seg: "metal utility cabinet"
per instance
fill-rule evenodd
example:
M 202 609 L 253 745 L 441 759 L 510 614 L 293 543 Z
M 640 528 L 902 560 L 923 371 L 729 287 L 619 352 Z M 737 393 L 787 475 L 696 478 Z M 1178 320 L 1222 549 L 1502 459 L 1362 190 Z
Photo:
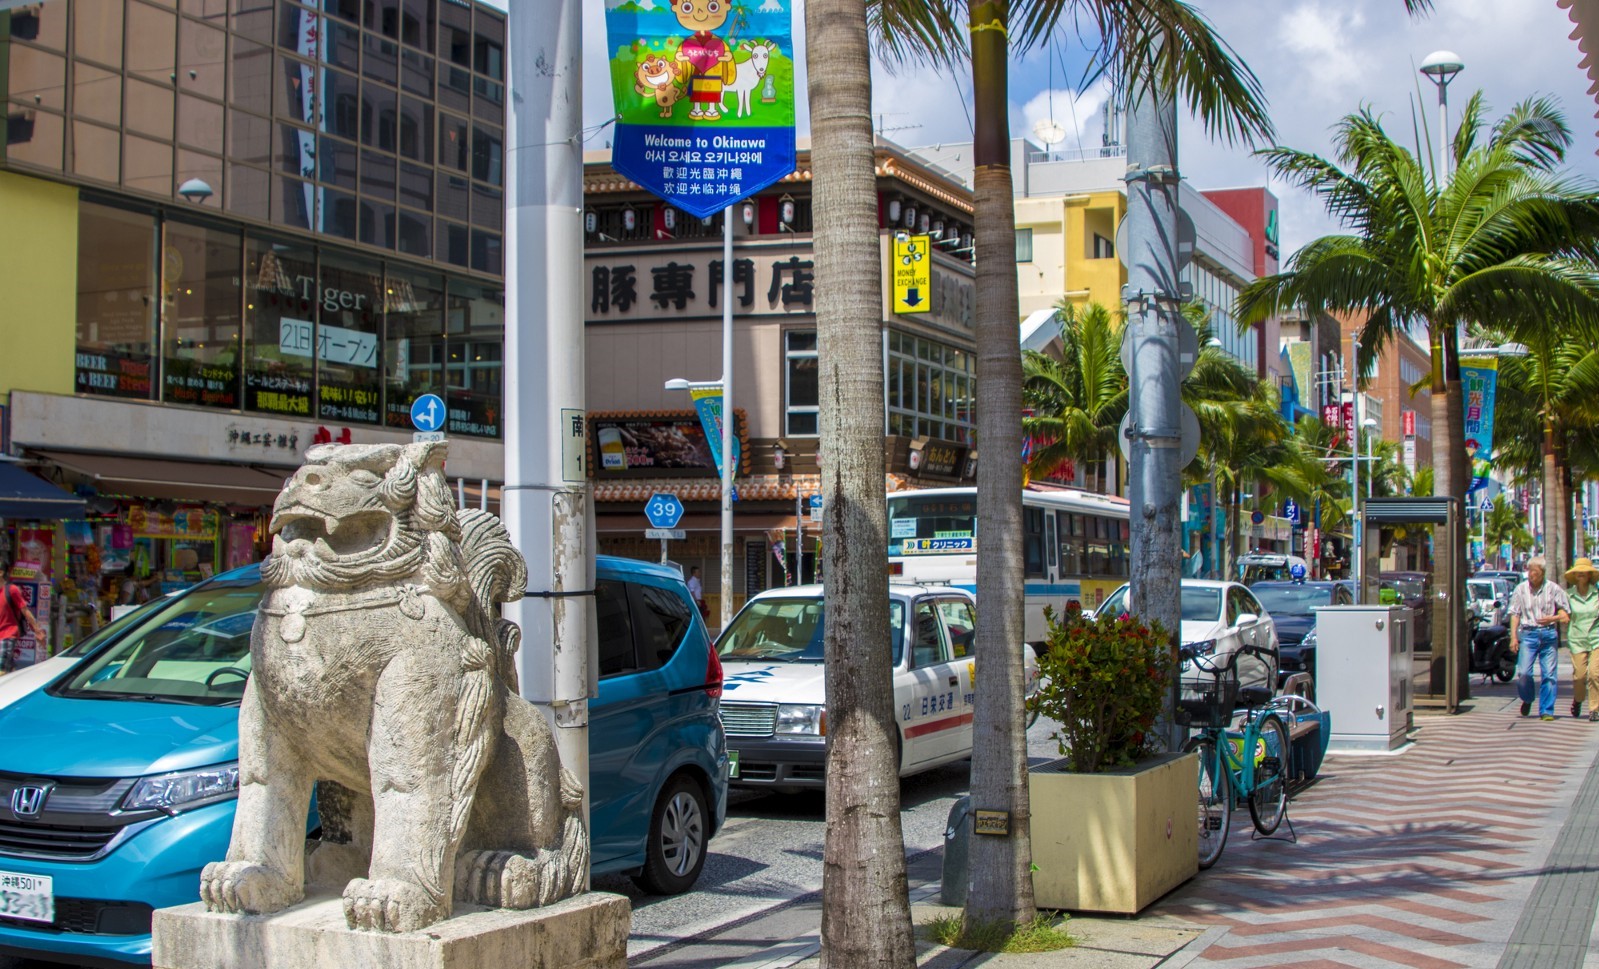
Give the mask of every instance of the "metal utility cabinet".
M 1414 639 L 1413 610 L 1398 606 L 1352 605 L 1322 607 L 1315 610 L 1317 640 L 1315 681 L 1317 703 L 1332 716 L 1329 751 L 1389 751 L 1403 744 L 1412 722 L 1412 651 Z

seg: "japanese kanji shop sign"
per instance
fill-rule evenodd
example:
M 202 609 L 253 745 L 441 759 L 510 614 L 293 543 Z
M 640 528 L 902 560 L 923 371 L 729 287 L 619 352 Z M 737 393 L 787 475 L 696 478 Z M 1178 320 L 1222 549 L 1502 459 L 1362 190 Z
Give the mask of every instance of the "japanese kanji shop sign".
M 612 155 L 613 166 L 647 190 L 694 216 L 705 217 L 774 183 L 793 171 L 795 163 L 794 61 L 791 34 L 791 0 L 676 0 L 643 4 L 608 0 L 605 17 L 611 52 L 610 68 L 617 122 Z
M 644 252 L 591 254 L 588 258 L 589 320 L 640 320 L 665 317 L 720 316 L 722 303 L 723 268 L 720 247 L 686 251 L 660 249 Z M 743 250 L 752 254 L 733 259 L 732 298 L 738 315 L 791 315 L 812 313 L 814 305 L 814 263 L 810 253 L 794 254 L 791 247 L 772 249 L 770 256 L 753 247 Z

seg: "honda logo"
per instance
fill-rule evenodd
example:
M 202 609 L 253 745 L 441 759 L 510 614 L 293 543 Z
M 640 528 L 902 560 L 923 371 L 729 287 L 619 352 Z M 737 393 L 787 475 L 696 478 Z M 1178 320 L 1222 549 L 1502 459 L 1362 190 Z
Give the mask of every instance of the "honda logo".
M 37 818 L 44 806 L 53 784 L 23 784 L 13 789 L 10 799 L 10 804 L 13 814 L 20 819 L 32 819 Z

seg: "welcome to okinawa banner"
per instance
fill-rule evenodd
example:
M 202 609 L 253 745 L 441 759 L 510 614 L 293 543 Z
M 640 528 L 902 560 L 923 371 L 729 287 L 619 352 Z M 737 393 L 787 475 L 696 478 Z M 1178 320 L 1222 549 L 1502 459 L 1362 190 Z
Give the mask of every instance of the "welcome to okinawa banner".
M 1475 470 L 1492 464 L 1494 417 L 1497 377 L 1497 358 L 1463 357 L 1460 362 L 1460 370 L 1464 402 L 1464 433 L 1466 447 L 1474 469 L 1473 490 L 1486 484 L 1486 473 Z
M 795 169 L 795 69 L 791 33 L 791 0 L 606 0 L 606 23 L 611 52 L 611 75 L 617 123 L 613 143 L 612 166 L 647 190 L 693 216 L 706 217 L 781 180 Z

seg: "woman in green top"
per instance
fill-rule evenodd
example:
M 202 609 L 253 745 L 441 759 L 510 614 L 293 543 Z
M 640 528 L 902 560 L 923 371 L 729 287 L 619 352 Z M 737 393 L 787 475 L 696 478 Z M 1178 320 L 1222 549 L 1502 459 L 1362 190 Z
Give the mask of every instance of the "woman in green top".
M 1597 703 L 1589 714 L 1589 722 L 1599 722 L 1599 659 L 1592 659 L 1594 650 L 1599 646 L 1599 570 L 1589 558 L 1581 557 L 1566 573 L 1570 619 L 1567 632 L 1567 643 L 1573 660 L 1573 690 L 1572 717 L 1579 716 L 1583 701 L 1591 691 Z

